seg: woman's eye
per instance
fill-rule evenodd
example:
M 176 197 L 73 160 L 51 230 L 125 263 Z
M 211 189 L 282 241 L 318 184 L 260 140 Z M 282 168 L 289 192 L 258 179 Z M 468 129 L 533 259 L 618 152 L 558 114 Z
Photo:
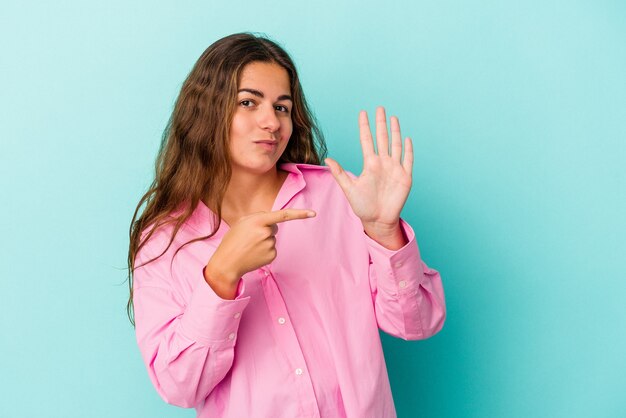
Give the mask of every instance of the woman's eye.
M 243 105 L 245 107 L 249 107 L 254 103 L 250 100 L 244 100 L 240 102 L 240 105 Z
M 289 113 L 289 109 L 285 106 L 281 105 L 277 105 L 276 108 L 276 110 L 278 110 L 282 112 Z

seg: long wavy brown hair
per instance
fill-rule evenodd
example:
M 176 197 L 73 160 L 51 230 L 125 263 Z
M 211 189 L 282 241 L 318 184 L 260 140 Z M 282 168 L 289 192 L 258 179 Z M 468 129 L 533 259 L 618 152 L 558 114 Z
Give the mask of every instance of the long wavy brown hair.
M 237 104 L 237 94 L 240 77 L 245 66 L 253 62 L 269 62 L 278 64 L 288 72 L 293 100 L 292 118 L 293 130 L 287 146 L 279 162 L 320 164 L 327 151 L 324 139 L 306 102 L 294 63 L 285 50 L 267 37 L 249 33 L 238 33 L 220 39 L 207 48 L 195 64 L 183 84 L 172 114 L 164 130 L 159 151 L 156 160 L 155 177 L 147 192 L 141 197 L 133 215 L 129 231 L 130 239 L 128 258 L 128 281 L 130 294 L 127 306 L 128 317 L 134 326 L 133 291 L 133 276 L 136 256 L 157 229 L 166 225 L 174 225 L 168 246 L 159 256 L 147 261 L 144 265 L 157 259 L 169 249 L 178 231 L 191 215 L 202 199 L 216 212 L 211 234 L 195 238 L 179 247 L 176 253 L 185 245 L 200 240 L 207 239 L 215 234 L 221 222 L 221 207 L 223 198 L 231 177 L 231 167 L 228 145 L 231 123 Z

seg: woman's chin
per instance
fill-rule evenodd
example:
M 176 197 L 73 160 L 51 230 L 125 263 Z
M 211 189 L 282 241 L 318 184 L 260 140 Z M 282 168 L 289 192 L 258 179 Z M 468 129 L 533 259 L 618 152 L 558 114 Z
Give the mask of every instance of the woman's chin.
M 233 164 L 233 172 L 247 173 L 259 175 L 261 176 L 267 174 L 276 172 L 276 165 L 277 161 L 272 160 L 272 161 L 261 162 L 254 164 L 237 165 Z

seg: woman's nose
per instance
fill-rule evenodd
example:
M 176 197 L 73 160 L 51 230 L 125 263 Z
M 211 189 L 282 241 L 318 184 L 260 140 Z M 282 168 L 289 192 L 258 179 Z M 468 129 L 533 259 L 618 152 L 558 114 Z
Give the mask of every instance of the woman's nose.
M 257 113 L 259 116 L 259 124 L 262 128 L 271 132 L 274 132 L 278 130 L 280 126 L 280 121 L 276 114 L 273 106 L 265 106 Z

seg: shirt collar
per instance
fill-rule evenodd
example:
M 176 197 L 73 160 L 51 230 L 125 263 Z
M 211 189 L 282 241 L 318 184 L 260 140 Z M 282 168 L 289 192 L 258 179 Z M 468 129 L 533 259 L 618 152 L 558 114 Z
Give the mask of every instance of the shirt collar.
M 307 186 L 301 168 L 303 167 L 324 168 L 321 166 L 307 164 L 289 163 L 282 163 L 278 165 L 280 169 L 289 173 L 277 195 L 271 211 L 279 210 L 283 208 L 302 190 Z M 200 233 L 207 234 L 213 229 L 212 227 L 215 220 L 215 215 L 201 200 L 187 223 Z M 216 236 L 220 236 L 223 229 L 229 227 L 222 221 Z

